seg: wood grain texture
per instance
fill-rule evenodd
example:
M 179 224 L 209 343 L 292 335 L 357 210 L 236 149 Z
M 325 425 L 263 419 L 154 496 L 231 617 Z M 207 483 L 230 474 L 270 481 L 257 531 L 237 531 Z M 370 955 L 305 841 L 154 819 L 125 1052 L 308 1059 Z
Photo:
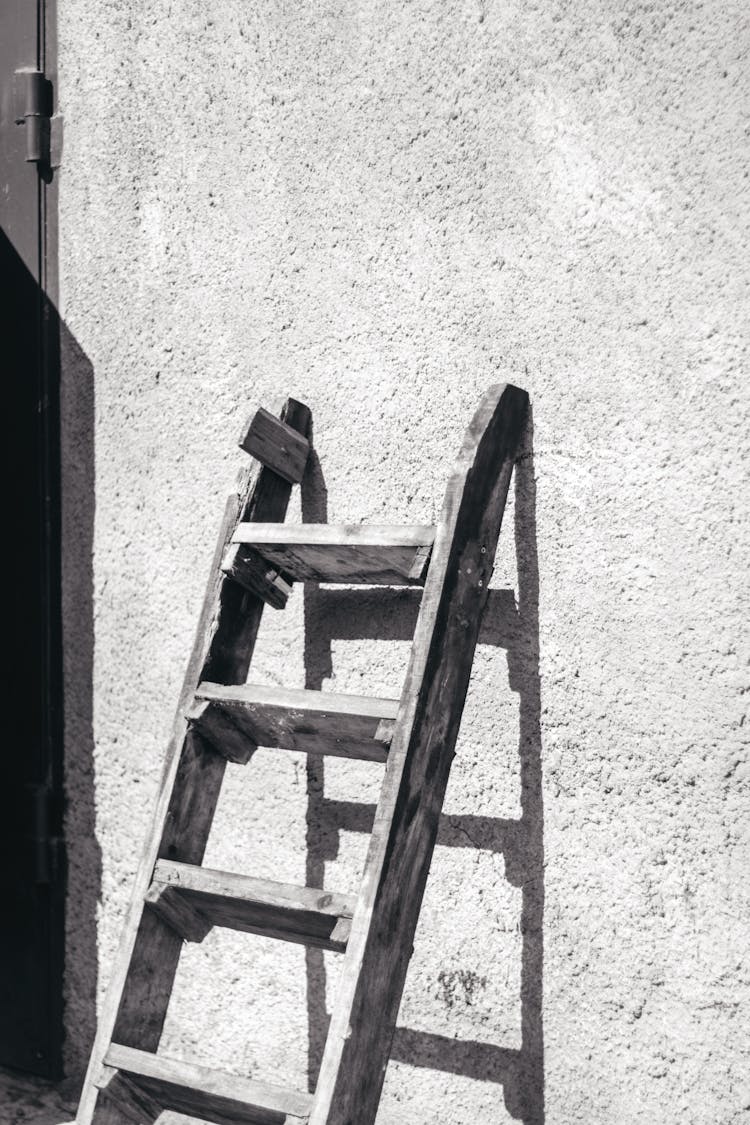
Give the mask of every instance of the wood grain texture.
M 201 943 L 213 927 L 214 923 L 198 911 L 197 906 L 191 903 L 189 896 L 180 895 L 176 890 L 155 881 L 148 890 L 145 899 L 146 905 L 156 912 L 184 941 Z
M 113 1068 L 163 1109 L 196 1116 L 216 1125 L 305 1125 L 309 1116 L 310 1096 L 304 1093 L 156 1055 L 113 1043 L 106 1053 L 106 1066 Z
M 228 713 L 205 701 L 196 700 L 185 713 L 191 730 L 195 731 L 209 743 L 215 751 L 228 761 L 237 764 L 247 764 L 257 748 L 257 743 L 234 723 Z
M 434 535 L 434 527 L 418 525 L 399 526 L 333 525 L 322 524 L 276 525 L 240 524 L 233 537 L 233 543 L 255 551 L 257 560 L 263 560 L 267 568 L 280 572 L 293 580 L 337 583 L 391 585 L 423 585 Z M 262 563 L 256 560 L 255 569 L 262 572 Z
M 408 670 L 365 867 L 363 886 L 354 918 L 309 1125 L 372 1125 L 375 1118 L 431 858 L 487 593 L 512 468 L 527 413 L 529 396 L 513 386 L 490 389 L 467 432 L 446 496 L 437 531 Z
M 222 563 L 222 571 L 245 589 L 262 598 L 267 604 L 276 609 L 285 608 L 291 589 L 291 577 L 282 573 L 278 566 L 265 560 L 258 552 L 241 544 L 233 544 L 228 548 Z
M 265 546 L 270 544 L 291 545 L 303 543 L 321 546 L 349 545 L 353 547 L 368 545 L 375 548 L 404 547 L 417 548 L 433 545 L 436 529 L 431 525 L 330 524 L 316 523 L 293 524 L 280 522 L 270 523 L 240 521 L 232 536 L 232 542 L 245 542 Z
M 242 731 L 252 744 L 381 762 L 386 760 L 398 709 L 398 701 L 296 689 L 284 689 L 254 685 L 229 686 L 203 682 L 197 689 L 196 698 L 221 711 L 232 725 Z
M 125 1120 L 135 1125 L 153 1125 L 162 1114 L 162 1108 L 152 1096 L 122 1073 L 109 1067 L 104 1067 L 102 1076 L 103 1080 L 100 1086 L 102 1101 L 101 1115 L 105 1114 L 118 1120 Z
M 145 899 L 158 857 L 198 864 L 202 859 L 227 763 L 197 731 L 189 729 L 186 713 L 192 704 L 195 688 L 201 679 L 217 679 L 230 684 L 243 682 L 247 675 L 265 603 L 224 576 L 219 568 L 237 521 L 277 522 L 285 517 L 292 486 L 272 471 L 264 468 L 249 476 L 241 494 L 228 501 L 193 647 L 185 675 L 153 819 L 143 851 L 103 1007 L 76 1118 L 77 1125 L 93 1125 L 98 1096 L 95 1082 L 111 1040 L 152 1051 L 158 1046 L 183 940 L 154 910 L 145 910 Z M 310 413 L 307 407 L 290 399 L 282 412 L 283 420 L 303 434 L 309 431 Z M 117 1125 L 109 1110 L 97 1115 L 96 1125 Z
M 201 941 L 212 925 L 341 952 L 345 949 L 356 899 L 350 896 L 183 864 L 159 860 L 147 898 L 157 911 L 166 902 L 167 919 L 185 940 Z M 175 897 L 184 905 L 184 913 L 179 916 L 172 906 Z M 196 925 L 195 915 L 207 928 Z
M 310 448 L 308 439 L 292 425 L 286 423 L 263 408 L 259 408 L 239 443 L 242 449 L 290 483 L 299 483 L 303 477 Z

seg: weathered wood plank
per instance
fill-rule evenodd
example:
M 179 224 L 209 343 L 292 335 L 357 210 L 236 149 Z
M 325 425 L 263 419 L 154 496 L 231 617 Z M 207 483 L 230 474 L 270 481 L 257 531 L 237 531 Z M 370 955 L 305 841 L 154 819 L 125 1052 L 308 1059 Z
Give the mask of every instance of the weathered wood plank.
M 276 609 L 285 608 L 292 586 L 290 576 L 281 573 L 279 567 L 267 561 L 255 551 L 241 544 L 233 544 L 228 548 L 222 563 L 222 571 L 245 589 L 262 598 L 267 604 Z
M 434 527 L 415 525 L 404 526 L 303 524 L 299 525 L 264 525 L 241 523 L 233 536 L 233 543 L 255 551 L 257 561 L 250 567 L 257 573 L 263 573 L 263 559 L 267 568 L 293 580 L 338 583 L 388 585 L 423 585 L 434 536 Z
M 182 945 L 182 938 L 152 910 L 145 908 L 145 898 L 158 857 L 201 863 L 227 763 L 199 733 L 188 728 L 187 714 L 199 679 L 216 679 L 228 683 L 242 683 L 247 675 L 265 603 L 225 577 L 219 568 L 237 521 L 277 522 L 285 517 L 292 486 L 268 468 L 249 475 L 243 494 L 228 501 L 193 647 L 186 672 L 151 827 L 141 859 L 102 1011 L 76 1118 L 77 1125 L 92 1125 L 97 1102 L 96 1078 L 111 1040 L 155 1051 L 160 1037 Z M 281 416 L 289 425 L 306 435 L 311 421 L 308 407 L 289 399 Z
M 196 689 L 196 698 L 221 710 L 232 724 L 246 735 L 252 744 L 306 752 L 326 754 L 382 762 L 386 759 L 398 709 L 398 701 L 296 689 L 284 689 L 255 685 L 230 686 L 203 682 Z
M 308 1094 L 234 1075 L 220 1072 L 198 1065 L 176 1060 L 113 1043 L 106 1053 L 106 1066 L 113 1068 L 164 1109 L 200 1117 L 217 1125 L 304 1125 L 308 1121 L 311 1100 Z
M 184 941 L 201 943 L 213 927 L 214 923 L 196 909 L 187 896 L 183 896 L 169 887 L 154 881 L 146 894 L 145 903 L 161 917 Z
M 239 443 L 242 449 L 290 483 L 298 483 L 302 480 L 310 448 L 308 439 L 292 425 L 286 423 L 263 408 L 259 408 Z
M 169 920 L 185 940 L 202 941 L 206 932 L 195 926 L 194 915 L 205 922 L 209 929 L 212 925 L 341 952 L 345 949 L 356 898 L 321 890 L 160 860 L 156 866 L 148 898 L 156 910 L 166 899 L 167 911 L 171 911 L 173 899 L 177 897 L 184 905 L 186 913 L 180 917 L 173 910 Z
M 162 1108 L 153 1097 L 122 1073 L 110 1067 L 103 1067 L 97 1085 L 101 1093 L 102 1103 L 98 1116 L 120 1121 L 125 1120 L 133 1125 L 153 1125 L 162 1114 Z
M 233 723 L 226 712 L 204 701 L 196 700 L 186 712 L 186 717 L 191 728 L 196 731 L 211 744 L 214 750 L 228 761 L 237 764 L 246 765 L 257 748 L 257 743 Z
M 386 549 L 393 547 L 416 548 L 432 546 L 435 536 L 435 527 L 431 525 L 406 524 L 402 525 L 305 523 L 299 524 L 277 522 L 273 523 L 247 522 L 243 520 L 239 522 L 232 536 L 232 542 L 257 544 L 261 546 L 274 544 L 285 545 L 306 544 L 322 546 L 348 545 L 354 548 L 358 546 L 369 546 Z
M 354 917 L 309 1125 L 372 1125 L 375 1118 L 434 844 L 490 578 L 512 467 L 527 414 L 528 396 L 516 387 L 504 386 L 489 391 L 469 429 L 448 488 L 437 531 L 395 732 L 391 745 L 364 874 L 362 890 Z

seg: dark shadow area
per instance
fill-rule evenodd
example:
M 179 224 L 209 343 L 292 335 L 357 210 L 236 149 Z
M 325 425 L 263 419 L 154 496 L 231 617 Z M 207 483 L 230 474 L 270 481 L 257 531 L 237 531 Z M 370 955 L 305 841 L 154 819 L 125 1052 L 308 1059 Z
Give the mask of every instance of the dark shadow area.
M 98 949 L 97 909 L 101 894 L 102 862 L 96 827 L 93 691 L 94 629 L 94 590 L 93 551 L 95 524 L 95 398 L 93 365 L 64 323 L 58 320 L 62 379 L 61 405 L 62 453 L 62 615 L 64 626 L 63 663 L 65 706 L 65 842 L 68 872 L 65 981 L 66 1071 L 75 1077 L 83 1074 L 96 1030 L 96 1013 Z
M 504 854 L 507 881 L 522 890 L 521 918 L 521 1049 L 444 1037 L 398 1026 L 390 1057 L 401 1062 L 501 1084 L 508 1112 L 526 1125 L 544 1125 L 543 968 L 544 858 L 541 746 L 538 603 L 539 587 L 535 518 L 536 500 L 533 454 L 533 425 L 531 417 L 514 475 L 515 503 L 514 533 L 519 590 L 491 590 L 482 622 L 478 643 L 507 649 L 510 688 L 519 696 L 519 746 L 522 812 L 519 819 L 442 815 L 439 826 L 438 845 L 479 849 Z M 412 640 L 421 599 L 420 590 L 389 588 L 341 589 L 305 584 L 305 653 L 306 687 L 320 691 L 324 679 L 332 675 L 331 643 L 335 639 Z M 338 855 L 340 831 L 370 833 L 376 807 L 325 798 L 325 764 L 323 758 L 308 756 L 307 886 L 324 886 L 325 863 Z M 309 949 L 307 959 L 310 1089 L 314 1087 L 321 1062 L 329 1019 L 325 1005 L 325 967 L 322 952 Z M 327 522 L 327 490 L 319 461 L 313 453 L 302 487 L 302 519 L 306 522 Z
M 0 1062 L 23 1071 L 56 1078 L 61 1066 L 64 876 L 54 838 L 59 836 L 62 811 L 62 750 L 59 573 L 59 523 L 58 478 L 53 469 L 57 456 L 57 385 L 45 361 L 45 298 L 38 281 L 33 228 L 18 239 L 27 262 L 3 229 L 0 235 L 0 273 L 3 283 L 2 316 L 2 349 L 8 425 L 3 446 L 6 462 L 4 511 L 10 568 L 5 601 L 6 647 L 10 655 L 5 686 L 7 699 L 0 830 L 2 834 L 2 891 L 4 923 L 0 929 Z
M 13 702 L 3 764 L 2 874 L 4 916 L 0 950 L 0 1050 L 4 1064 L 57 1079 L 62 1071 L 63 1025 L 71 1031 L 72 1049 L 67 1052 L 74 1070 L 83 1063 L 95 1026 L 97 955 L 96 912 L 102 868 L 95 830 L 92 686 L 93 656 L 94 415 L 92 366 L 4 231 L 0 235 L 0 272 L 3 282 L 3 340 L 5 384 L 9 402 L 6 448 L 7 511 L 12 576 L 7 588 L 11 659 L 8 695 Z M 61 394 L 61 370 L 65 370 L 65 393 Z M 69 908 L 66 934 L 66 875 Z

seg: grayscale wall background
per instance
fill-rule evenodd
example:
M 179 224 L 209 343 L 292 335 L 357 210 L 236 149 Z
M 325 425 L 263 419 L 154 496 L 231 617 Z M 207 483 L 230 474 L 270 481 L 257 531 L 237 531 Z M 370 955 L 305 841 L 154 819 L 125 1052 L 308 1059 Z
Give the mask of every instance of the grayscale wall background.
M 506 519 L 487 628 L 478 656 L 378 1122 L 383 1124 L 736 1125 L 750 1120 L 748 919 L 747 580 L 748 141 L 750 12 L 743 0 L 590 0 L 326 3 L 59 0 L 60 105 L 66 124 L 60 191 L 61 311 L 66 327 L 63 379 L 64 520 L 69 864 L 67 1058 L 71 1073 L 83 1067 L 150 811 L 225 497 L 246 459 L 235 442 L 250 412 L 292 394 L 311 405 L 320 470 L 302 497 L 306 520 L 432 522 L 463 432 L 486 386 L 507 379 L 530 390 L 535 422 Z M 316 1066 L 336 983 L 336 957 L 217 931 L 184 956 L 163 1050 L 304 1087 Z M 231 767 L 207 860 L 212 866 L 355 891 L 380 768 L 260 750 L 248 768 Z M 267 611 L 253 677 L 271 683 L 397 696 L 408 653 L 409 606 L 382 615 L 382 633 L 296 589 L 285 614 Z

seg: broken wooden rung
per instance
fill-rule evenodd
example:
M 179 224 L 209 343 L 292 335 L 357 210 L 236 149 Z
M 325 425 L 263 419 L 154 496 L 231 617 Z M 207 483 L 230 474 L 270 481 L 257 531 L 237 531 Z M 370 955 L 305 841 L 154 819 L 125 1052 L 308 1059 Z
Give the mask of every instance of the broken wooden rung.
M 278 568 L 269 563 L 256 551 L 241 544 L 231 544 L 223 559 L 221 569 L 229 577 L 275 609 L 284 609 L 292 589 L 292 579 Z
M 303 477 L 310 448 L 308 440 L 295 429 L 261 407 L 255 415 L 239 443 L 241 448 L 288 482 L 294 484 L 299 483 Z

